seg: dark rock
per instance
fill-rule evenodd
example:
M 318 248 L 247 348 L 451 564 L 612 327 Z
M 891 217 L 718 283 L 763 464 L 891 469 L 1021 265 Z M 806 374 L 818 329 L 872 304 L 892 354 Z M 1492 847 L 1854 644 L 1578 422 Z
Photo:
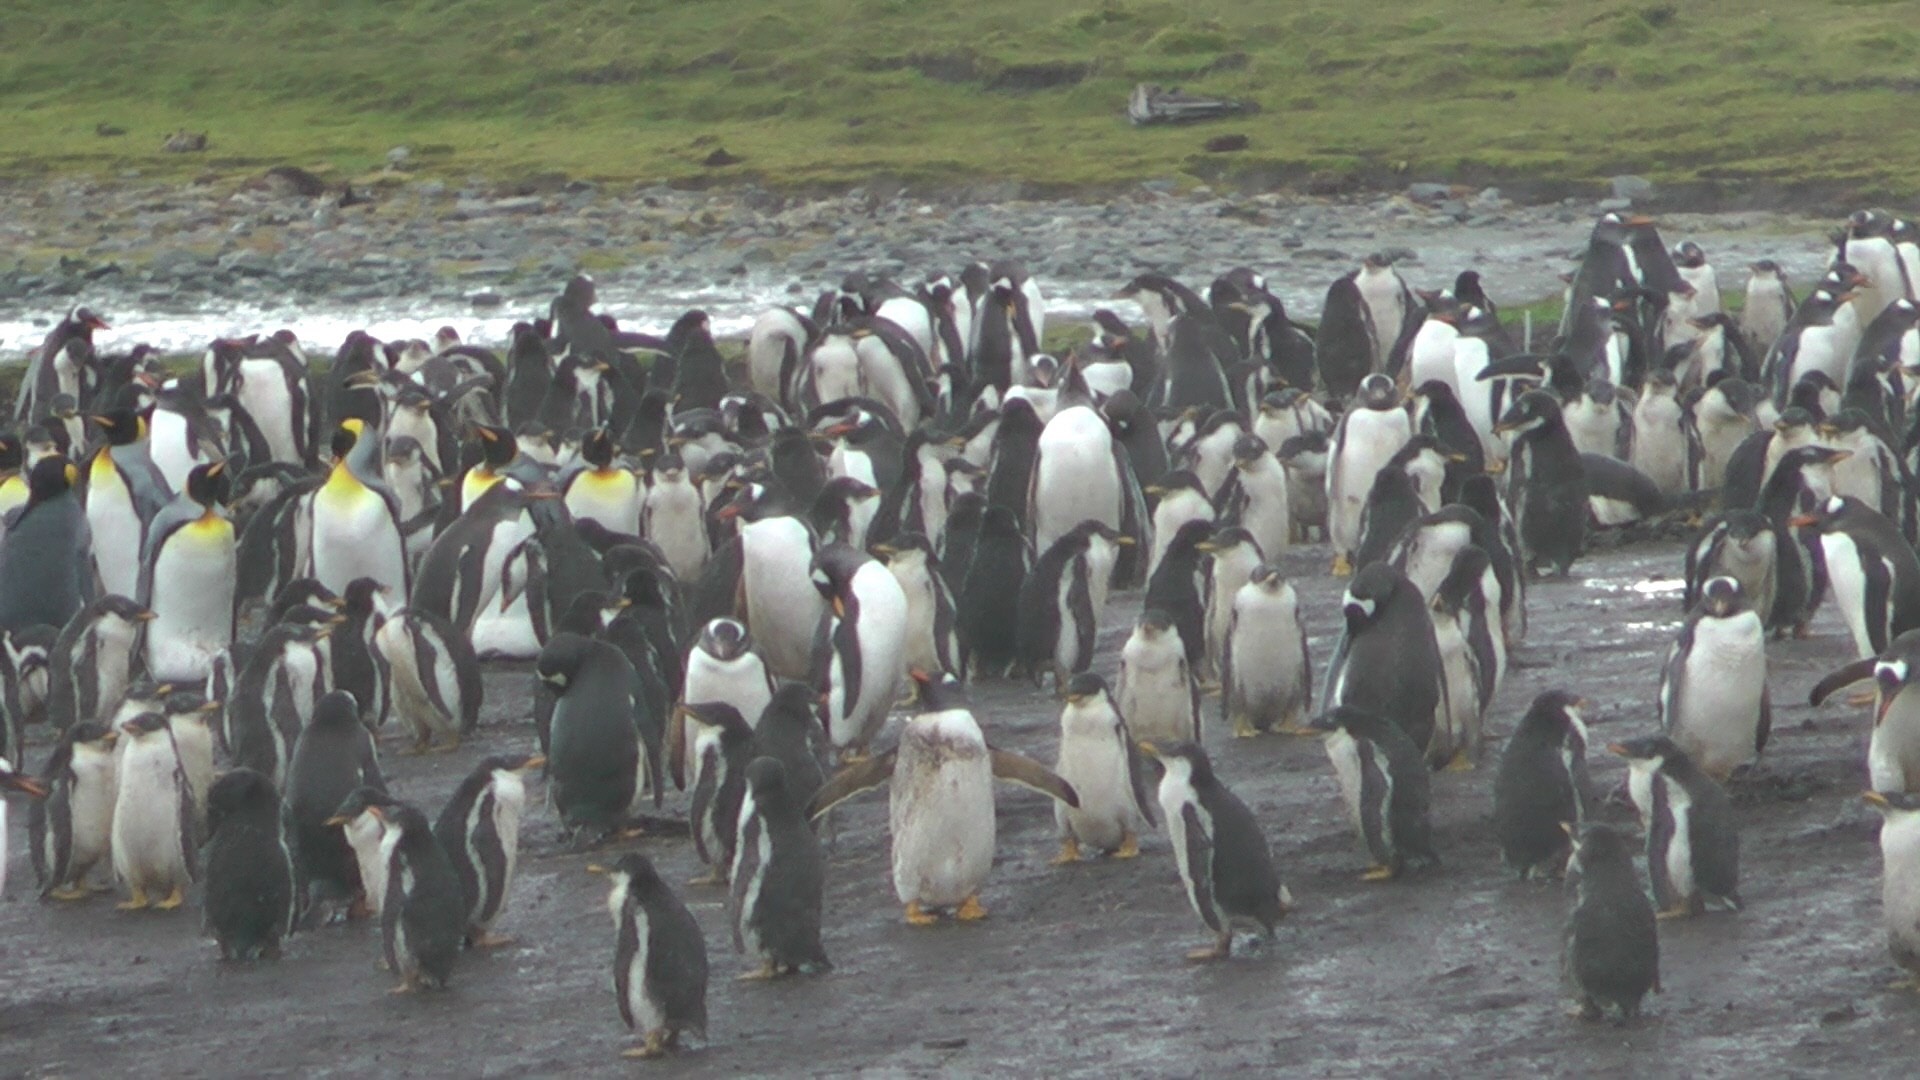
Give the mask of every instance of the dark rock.
M 104 122 L 96 124 L 95 134 L 100 137 L 117 137 L 124 136 L 128 133 L 125 128 Z
M 702 164 L 707 167 L 724 167 L 740 163 L 743 159 L 729 152 L 723 147 L 718 147 L 703 159 Z
M 297 166 L 281 165 L 268 169 L 265 176 L 268 186 L 278 194 L 314 198 L 326 193 L 326 183 L 318 175 Z
M 1436 202 L 1448 198 L 1453 191 L 1448 184 L 1425 182 L 1410 184 L 1406 191 L 1407 197 L 1416 201 L 1429 203 Z
M 196 133 L 181 130 L 173 133 L 163 143 L 162 148 L 163 152 L 178 153 L 203 152 L 209 147 L 207 133 L 201 132 Z
M 1239 151 L 1247 149 L 1249 142 L 1248 138 L 1244 133 L 1218 136 L 1208 139 L 1203 146 L 1206 151 L 1212 153 L 1223 153 Z

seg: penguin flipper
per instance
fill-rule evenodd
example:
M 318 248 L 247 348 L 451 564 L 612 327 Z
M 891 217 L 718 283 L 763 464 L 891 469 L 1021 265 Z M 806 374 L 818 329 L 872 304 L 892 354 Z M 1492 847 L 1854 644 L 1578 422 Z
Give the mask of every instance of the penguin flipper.
M 1201 915 L 1208 928 L 1217 932 L 1222 930 L 1214 894 L 1213 841 L 1202 822 L 1198 806 L 1193 801 L 1182 805 L 1183 837 L 1185 845 L 1185 863 L 1193 905 Z
M 1770 696 L 1763 687 L 1761 696 L 1755 741 L 1755 751 L 1756 755 L 1763 753 L 1769 741 L 1772 721 L 1771 713 Z
M 1878 661 L 1878 657 L 1867 657 L 1848 664 L 1830 673 L 1819 681 L 1810 692 L 1808 702 L 1810 706 L 1818 706 L 1835 691 L 1841 688 L 1872 677 Z
M 1010 751 L 1005 751 L 989 746 L 989 754 L 995 778 L 1024 786 L 1049 796 L 1073 808 L 1081 806 L 1078 794 L 1068 782 L 1049 769 L 1032 759 Z
M 809 820 L 816 820 L 837 804 L 888 782 L 893 775 L 897 750 L 890 750 L 849 765 L 828 779 L 816 793 L 808 807 L 807 816 Z
M 1131 792 L 1137 809 L 1148 828 L 1157 828 L 1159 823 L 1154 808 L 1155 801 L 1153 797 L 1145 760 L 1138 748 L 1138 744 L 1122 720 L 1118 734 L 1124 748 Z

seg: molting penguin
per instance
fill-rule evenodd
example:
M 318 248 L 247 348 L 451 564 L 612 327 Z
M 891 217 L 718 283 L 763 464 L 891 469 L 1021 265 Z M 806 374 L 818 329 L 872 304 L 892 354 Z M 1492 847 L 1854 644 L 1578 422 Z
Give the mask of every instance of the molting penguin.
M 937 922 L 937 909 L 952 909 L 955 919 L 971 922 L 987 916 L 978 895 L 991 869 L 995 845 L 994 777 L 1020 783 L 1076 808 L 1080 800 L 1069 783 L 1029 758 L 988 746 L 960 683 L 951 676 L 923 683 L 920 694 L 923 711 L 907 720 L 896 748 L 842 770 L 826 783 L 814 798 L 809 815 L 815 818 L 848 797 L 891 781 L 889 817 L 894 887 L 909 923 L 923 927 Z
M 1325 746 L 1352 820 L 1374 863 L 1363 875 L 1363 880 L 1376 882 L 1392 880 L 1407 872 L 1439 864 L 1433 849 L 1429 816 L 1429 774 L 1420 750 L 1399 726 L 1380 716 L 1343 704 L 1312 721 L 1313 728 L 1326 734 Z
M 641 510 L 641 534 L 658 545 L 676 577 L 689 582 L 698 580 L 711 553 L 711 543 L 705 520 L 705 506 L 700 492 L 690 479 L 681 458 L 676 454 L 669 453 L 654 460 Z
M 1685 414 L 1673 375 L 1661 368 L 1649 373 L 1633 413 L 1633 444 L 1627 463 L 1651 479 L 1665 496 L 1671 497 L 1688 490 L 1688 455 L 1690 450 L 1684 425 Z
M 1587 733 L 1581 713 L 1585 703 L 1565 690 L 1551 690 L 1538 695 L 1510 737 L 1494 780 L 1493 824 L 1505 867 L 1518 873 L 1522 880 L 1554 872 L 1568 853 L 1571 834 L 1563 825 L 1570 822 L 1576 831 L 1585 822 L 1588 802 Z
M 280 799 L 269 777 L 244 767 L 224 774 L 208 791 L 208 839 L 205 850 L 205 922 L 218 943 L 223 961 L 278 957 L 281 940 L 292 932 L 297 898 L 293 864 L 282 825 Z
M 94 601 L 68 622 L 50 652 L 51 668 L 48 699 L 48 717 L 58 730 L 77 722 L 107 722 L 119 708 L 132 677 L 142 629 L 153 619 L 153 613 L 126 597 L 111 594 Z
M 739 811 L 739 827 L 732 869 L 730 905 L 735 947 L 761 965 L 747 977 L 769 979 L 792 973 L 816 974 L 832 968 L 820 939 L 824 881 L 824 861 L 819 844 L 805 817 L 805 800 L 789 785 L 786 770 L 776 758 L 758 757 L 746 765 L 746 793 Z
M 393 828 L 388 868 L 388 893 L 382 905 L 383 946 L 388 969 L 402 978 L 393 993 L 411 992 L 423 987 L 446 988 L 466 930 L 466 914 L 460 882 L 423 812 L 404 803 L 391 807 L 376 806 L 370 811 Z
M 637 672 L 617 647 L 568 633 L 554 635 L 536 662 L 536 675 L 555 697 L 550 729 L 548 761 L 549 799 L 570 834 L 587 827 L 603 834 L 622 826 L 638 808 L 643 790 L 650 785 L 656 806 L 661 802 L 664 774 L 663 717 L 642 715 L 643 692 Z
M 1192 907 L 1217 938 L 1212 946 L 1188 952 L 1188 960 L 1202 961 L 1228 958 L 1235 926 L 1252 924 L 1271 941 L 1276 923 L 1286 914 L 1293 901 L 1273 865 L 1271 849 L 1251 810 L 1216 777 L 1206 752 L 1196 743 L 1182 742 L 1161 747 L 1144 741 L 1139 748 L 1159 762 L 1164 771 L 1158 784 L 1158 800 L 1165 818 L 1177 865 Z
M 1707 582 L 1698 608 L 1689 616 L 1668 653 L 1659 698 L 1662 728 L 1704 772 L 1722 779 L 1764 751 L 1771 725 L 1765 647 L 1766 633 L 1759 614 L 1747 604 L 1736 580 L 1719 576 Z
M 150 609 L 152 620 L 146 628 L 144 647 L 147 670 L 158 681 L 184 683 L 205 680 L 215 656 L 232 644 L 235 632 L 235 597 L 238 563 L 237 532 L 217 497 L 225 470 L 224 462 L 195 466 L 188 476 L 183 494 L 156 515 L 148 527 L 138 582 L 138 598 Z
M 1352 561 L 1361 541 L 1361 515 L 1376 476 L 1412 437 L 1410 416 L 1400 404 L 1398 392 L 1390 378 L 1379 374 L 1365 379 L 1353 405 L 1342 418 L 1334 433 L 1327 471 L 1328 536 L 1335 553 L 1333 573 L 1343 576 L 1353 571 Z
M 470 947 L 487 948 L 510 944 L 512 939 L 493 934 L 492 925 L 504 909 L 517 867 L 520 825 L 526 806 L 525 774 L 546 762 L 540 755 L 493 755 L 478 763 L 455 790 L 434 825 L 434 835 L 458 876 L 466 914 L 465 941 Z
M 28 502 L 6 514 L 4 536 L 0 536 L 0 630 L 18 632 L 37 625 L 64 626 L 94 595 L 95 571 L 87 519 L 72 489 L 78 473 L 66 459 L 56 455 L 43 458 L 31 467 Z
M 1731 804 L 1722 788 L 1667 736 L 1647 736 L 1609 745 L 1611 751 L 1627 759 L 1629 767 L 1629 791 L 1647 835 L 1647 861 L 1653 894 L 1662 918 L 1699 914 L 1710 904 L 1732 910 L 1742 907 L 1738 894 L 1739 838 Z
M 1345 705 L 1401 725 L 1416 748 L 1426 749 L 1432 741 L 1434 723 L 1446 698 L 1438 647 L 1426 601 L 1404 574 L 1385 563 L 1375 563 L 1355 575 L 1342 601 L 1346 629 L 1329 665 L 1324 706 Z
M 32 860 L 44 899 L 71 901 L 86 899 L 96 890 L 111 887 L 88 882 L 94 870 L 108 865 L 112 819 L 117 791 L 117 761 L 113 746 L 119 733 L 95 722 L 78 722 L 63 731 L 43 770 L 49 791 L 46 799 L 30 805 L 28 821 Z
M 1119 707 L 1137 738 L 1171 743 L 1200 740 L 1200 707 L 1201 691 L 1173 623 L 1163 611 L 1151 608 L 1142 613 L 1121 652 L 1118 686 Z
M 117 906 L 125 912 L 149 908 L 172 910 L 182 905 L 195 874 L 196 847 L 193 796 L 165 717 L 149 711 L 121 726 L 126 745 L 121 755 L 111 837 L 111 857 L 116 878 L 129 890 L 130 898 Z
M 1274 565 L 1257 566 L 1246 583 L 1235 592 L 1230 603 L 1231 615 L 1222 655 L 1223 717 L 1238 738 L 1265 731 L 1304 732 L 1303 720 L 1311 699 L 1311 670 L 1304 616 L 1295 590 Z
M 1566 577 L 1572 564 L 1584 553 L 1589 494 L 1586 467 L 1565 427 L 1558 402 L 1547 391 L 1535 390 L 1522 395 L 1501 418 L 1494 431 L 1515 433 L 1516 455 L 1524 445 L 1528 463 L 1516 515 L 1529 573 L 1550 564 L 1559 576 Z
M 903 648 L 906 629 L 907 601 L 901 586 L 884 564 L 845 544 L 824 546 L 815 557 L 811 580 L 826 600 L 829 612 L 816 638 L 815 655 L 825 677 L 819 681 L 826 695 L 824 719 L 831 746 L 845 757 L 861 754 L 883 726 L 904 680 Z
M 1231 489 L 1234 494 L 1228 509 L 1233 519 L 1252 536 L 1264 557 L 1278 558 L 1288 545 L 1294 532 L 1290 512 L 1290 488 L 1287 470 L 1257 435 L 1240 437 L 1234 447 L 1235 481 Z
M 1080 860 L 1082 844 L 1122 860 L 1139 855 L 1138 823 L 1156 824 L 1136 743 L 1104 680 L 1094 673 L 1077 674 L 1064 688 L 1065 701 L 1060 720 L 1060 742 L 1054 770 L 1071 786 L 1081 799 L 1078 808 L 1057 802 L 1054 815 L 1063 842 L 1056 866 Z
M 359 720 L 357 705 L 348 693 L 333 690 L 320 700 L 311 722 L 300 733 L 287 769 L 286 795 L 287 813 L 304 893 L 309 901 L 350 899 L 357 910 L 365 909 L 359 866 L 342 830 L 327 823 L 353 790 L 365 786 L 384 793 L 386 789 L 373 739 Z
M 644 1045 L 624 1051 L 624 1057 L 656 1058 L 677 1047 L 683 1033 L 706 1038 L 708 961 L 701 927 L 644 854 L 628 853 L 610 870 L 589 866 L 590 870 L 608 874 L 612 883 L 606 906 L 615 924 L 614 987 L 621 1017 L 628 1027 L 644 1035 Z
M 1626 839 L 1606 824 L 1591 824 L 1576 834 L 1568 874 L 1576 883 L 1565 936 L 1562 970 L 1571 984 L 1582 1018 L 1598 1019 L 1609 1007 L 1625 1020 L 1636 1016 L 1645 993 L 1660 990 L 1658 932 L 1655 914 L 1644 892 Z
M 1882 903 L 1889 950 L 1895 962 L 1911 976 L 1894 986 L 1900 989 L 1920 989 L 1920 795 L 1896 791 L 1867 793 L 1862 797 L 1883 815 L 1884 820 L 1878 839 L 1883 861 Z
M 1752 352 L 1763 355 L 1771 350 L 1790 320 L 1797 303 L 1783 272 L 1773 260 L 1763 259 L 1752 263 L 1739 322 L 1749 348 Z
M 989 506 L 984 513 L 958 598 L 957 618 L 962 639 L 966 642 L 975 674 L 981 677 L 1005 677 L 1018 657 L 1019 599 L 1033 556 L 1013 512 L 1002 506 Z
M 1193 472 L 1184 469 L 1166 475 L 1160 483 L 1147 489 L 1146 494 L 1157 499 L 1152 516 L 1152 543 L 1146 571 L 1150 580 L 1174 539 L 1187 524 L 1195 521 L 1212 522 L 1215 516 L 1213 502 Z

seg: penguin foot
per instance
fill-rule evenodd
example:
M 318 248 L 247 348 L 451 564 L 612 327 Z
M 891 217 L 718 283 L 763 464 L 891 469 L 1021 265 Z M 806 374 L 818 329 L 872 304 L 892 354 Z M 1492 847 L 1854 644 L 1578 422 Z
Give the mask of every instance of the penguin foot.
M 90 890 L 77 885 L 70 885 L 49 891 L 45 896 L 49 899 L 66 902 L 85 900 L 90 898 L 92 894 Z
M 1690 917 L 1695 913 L 1689 904 L 1682 903 L 1659 911 L 1656 915 L 1657 920 L 1664 921 Z
M 151 904 L 143 888 L 135 887 L 128 899 L 117 904 L 116 909 L 122 911 L 137 911 L 146 909 Z
M 490 931 L 484 931 L 472 941 L 470 947 L 477 949 L 490 949 L 506 947 L 515 944 L 515 939 L 510 936 L 494 934 Z
M 1849 694 L 1846 699 L 1846 704 L 1851 707 L 1862 707 L 1874 704 L 1878 696 L 1878 690 L 1862 690 Z
M 152 905 L 155 910 L 170 911 L 181 907 L 185 901 L 185 895 L 183 887 L 176 885 L 168 896 Z
M 346 909 L 345 918 L 349 921 L 355 921 L 370 918 L 374 913 L 373 909 L 368 897 L 363 892 L 356 895 Z
M 388 991 L 388 995 L 401 995 L 414 993 L 420 988 L 416 980 L 412 978 L 407 978 L 402 983 Z
M 461 736 L 456 730 L 447 741 L 438 745 L 428 744 L 422 748 L 422 753 L 452 753 L 458 751 L 461 745 Z
M 923 910 L 917 901 L 911 901 L 906 904 L 904 917 L 906 922 L 911 925 L 923 927 L 933 926 L 939 922 L 939 918 L 936 914 Z
M 1313 731 L 1297 718 L 1290 718 L 1269 730 L 1279 734 L 1295 736 L 1319 735 L 1323 733 Z
M 688 886 L 714 886 L 727 884 L 727 877 L 716 867 L 707 873 L 688 881 Z
M 778 978 L 781 973 L 777 964 L 771 961 L 767 961 L 760 968 L 743 973 L 735 978 L 737 982 L 771 981 Z
M 1395 872 L 1391 866 L 1375 865 L 1366 870 L 1361 876 L 1362 881 L 1375 883 L 1388 882 L 1394 880 Z
M 1476 766 L 1467 750 L 1461 749 L 1454 754 L 1444 767 L 1445 771 L 1456 772 L 1473 771 Z
M 1118 859 L 1128 859 L 1137 858 L 1140 854 L 1139 838 L 1137 834 L 1130 831 L 1124 832 L 1120 846 L 1111 853 L 1111 858 Z
M 1353 572 L 1353 568 L 1347 553 L 1340 553 L 1335 556 L 1332 562 L 1330 570 L 1331 575 L 1335 577 L 1349 577 Z
M 976 894 L 967 898 L 954 913 L 954 918 L 959 921 L 966 922 L 983 920 L 988 917 L 988 911 L 981 904 Z
M 1232 734 L 1234 738 L 1243 739 L 1256 737 L 1260 733 L 1253 725 L 1250 720 L 1244 717 L 1236 717 L 1233 724 Z
M 1070 834 L 1063 839 L 1059 854 L 1050 861 L 1050 865 L 1059 866 L 1079 862 L 1082 858 L 1077 838 Z
M 623 1051 L 622 1057 L 637 1059 L 651 1059 L 663 1056 L 666 1051 L 668 1043 L 667 1033 L 663 1030 L 648 1032 L 643 1045 Z
M 1191 950 L 1186 955 L 1186 959 L 1191 962 L 1206 962 L 1229 959 L 1231 952 L 1232 934 L 1228 931 L 1222 934 L 1212 946 Z

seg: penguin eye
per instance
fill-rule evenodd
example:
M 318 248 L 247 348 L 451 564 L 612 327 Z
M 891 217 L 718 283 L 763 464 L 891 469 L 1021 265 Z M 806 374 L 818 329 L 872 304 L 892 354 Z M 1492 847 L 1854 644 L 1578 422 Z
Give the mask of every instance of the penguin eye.
M 542 681 L 558 690 L 567 686 L 568 680 L 564 674 L 559 673 L 550 673 L 541 675 Z

